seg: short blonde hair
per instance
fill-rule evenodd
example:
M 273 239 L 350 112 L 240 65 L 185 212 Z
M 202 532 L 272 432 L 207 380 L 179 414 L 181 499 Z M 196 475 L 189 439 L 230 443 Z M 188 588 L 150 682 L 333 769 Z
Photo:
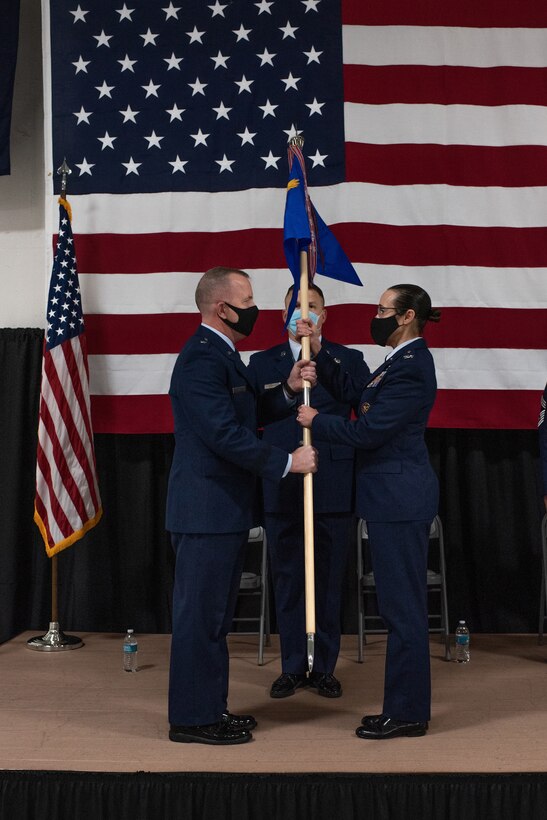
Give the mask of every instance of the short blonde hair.
M 228 277 L 232 274 L 237 274 L 249 279 L 249 275 L 244 270 L 221 266 L 217 266 L 208 270 L 201 278 L 198 283 L 195 294 L 195 301 L 199 311 L 203 313 L 205 308 L 217 301 L 218 293 L 226 284 Z

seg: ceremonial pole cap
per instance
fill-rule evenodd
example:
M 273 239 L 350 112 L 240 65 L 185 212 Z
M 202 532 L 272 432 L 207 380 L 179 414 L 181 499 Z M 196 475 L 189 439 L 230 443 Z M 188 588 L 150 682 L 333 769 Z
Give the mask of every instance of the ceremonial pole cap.
M 60 195 L 62 199 L 66 200 L 67 180 L 68 176 L 73 172 L 66 162 L 66 157 L 64 157 L 61 166 L 57 170 L 57 174 L 61 175 L 61 191 Z

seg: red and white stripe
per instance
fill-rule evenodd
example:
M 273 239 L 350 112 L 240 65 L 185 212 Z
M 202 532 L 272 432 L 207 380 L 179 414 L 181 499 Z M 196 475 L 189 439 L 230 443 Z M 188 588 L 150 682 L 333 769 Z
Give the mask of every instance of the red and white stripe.
M 442 312 L 441 324 L 425 328 L 436 363 L 439 391 L 430 424 L 442 427 L 534 428 L 547 366 L 547 8 L 532 0 L 443 3 L 396 0 L 342 0 L 346 150 L 346 183 L 310 191 L 315 206 L 341 243 L 365 286 L 361 289 L 317 276 L 328 304 L 327 337 L 361 348 L 373 368 L 383 353 L 370 344 L 368 325 L 381 292 L 400 281 L 423 285 Z M 285 189 L 261 189 L 227 193 L 164 193 L 131 196 L 95 195 L 73 197 L 79 272 L 87 315 L 94 431 L 161 432 L 172 429 L 167 390 L 175 356 L 199 322 L 193 294 L 200 274 L 212 265 L 227 264 L 250 271 L 261 314 L 256 329 L 243 348 L 248 352 L 277 344 L 282 338 L 281 307 L 291 278 L 284 261 L 282 235 Z
M 52 556 L 77 540 L 100 519 L 102 511 L 96 473 L 91 424 L 88 376 L 86 364 L 85 335 L 80 335 L 44 352 L 38 434 L 35 518 L 43 537 L 48 555 Z

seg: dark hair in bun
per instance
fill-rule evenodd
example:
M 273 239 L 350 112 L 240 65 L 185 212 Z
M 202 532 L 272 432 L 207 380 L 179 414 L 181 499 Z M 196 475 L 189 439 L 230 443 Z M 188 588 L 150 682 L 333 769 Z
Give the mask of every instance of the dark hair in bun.
M 432 308 L 431 300 L 427 292 L 422 288 L 416 285 L 410 284 L 397 284 L 388 288 L 396 293 L 394 304 L 398 314 L 402 314 L 410 309 L 414 310 L 420 333 L 428 320 L 435 323 L 440 322 L 441 314 L 440 310 Z

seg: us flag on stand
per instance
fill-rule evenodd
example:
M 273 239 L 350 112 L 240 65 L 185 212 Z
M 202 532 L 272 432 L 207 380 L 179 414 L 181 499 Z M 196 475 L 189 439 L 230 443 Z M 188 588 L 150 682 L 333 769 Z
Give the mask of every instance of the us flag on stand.
M 42 535 L 48 556 L 53 556 L 79 539 L 101 519 L 102 509 L 97 480 L 90 409 L 86 340 L 69 204 L 60 199 L 59 231 L 49 290 L 42 374 L 38 435 L 35 509 L 34 517 Z
M 284 261 L 282 228 L 287 172 L 287 138 L 302 130 L 309 185 L 315 206 L 340 242 L 366 287 L 360 289 L 322 279 L 329 309 L 328 336 L 361 349 L 373 370 L 384 353 L 370 343 L 368 328 L 380 295 L 392 283 L 411 282 L 424 286 L 442 312 L 442 322 L 425 330 L 436 364 L 439 389 L 430 424 L 443 427 L 533 428 L 546 368 L 547 274 L 547 7 L 533 0 L 461 0 L 457 4 L 434 0 L 249 0 L 110 3 L 105 0 L 48 2 L 51 50 L 46 56 L 46 76 L 51 78 L 51 110 L 47 112 L 54 169 L 66 154 L 77 175 L 71 183 L 78 212 L 80 273 L 87 311 L 94 430 L 114 432 L 162 432 L 172 429 L 167 389 L 176 355 L 199 321 L 193 297 L 200 274 L 215 264 L 231 265 L 250 271 L 261 315 L 246 352 L 278 344 L 282 333 L 281 304 L 291 278 Z

